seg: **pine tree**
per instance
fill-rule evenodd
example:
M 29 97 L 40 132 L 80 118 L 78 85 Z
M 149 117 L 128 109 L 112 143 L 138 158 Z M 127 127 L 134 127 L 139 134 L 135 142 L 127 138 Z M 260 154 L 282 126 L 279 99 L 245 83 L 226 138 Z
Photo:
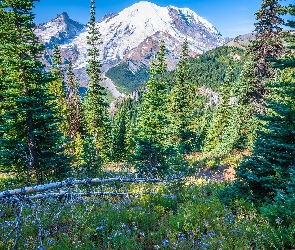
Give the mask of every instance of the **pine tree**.
M 186 153 L 191 152 L 194 141 L 194 133 L 190 129 L 190 125 L 192 121 L 192 117 L 194 108 L 194 100 L 196 92 L 195 86 L 193 86 L 189 80 L 189 66 L 188 43 L 186 39 L 183 45 L 182 52 L 176 71 L 176 82 L 171 91 L 169 98 L 169 110 L 171 123 L 172 137 L 173 143 L 176 144 L 182 153 Z
M 26 177 L 27 182 L 37 181 L 39 183 L 48 178 L 61 178 L 65 176 L 69 170 L 67 157 L 64 153 L 62 135 L 58 130 L 57 125 L 58 124 L 56 112 L 52 106 L 52 101 L 55 97 L 48 94 L 48 86 L 52 79 L 51 75 L 46 73 L 38 57 L 43 52 L 43 46 L 39 43 L 37 38 L 33 31 L 35 26 L 33 22 L 34 16 L 32 12 L 34 1 L 12 1 L 4 0 L 0 2 L 0 59 L 1 69 L 3 73 L 0 83 L 2 94 L 1 98 L 0 127 L 1 133 L 0 144 L 0 166 L 6 170 L 15 171 L 21 176 Z
M 86 93 L 85 98 L 83 105 L 83 114 L 84 124 L 87 135 L 93 137 L 96 148 L 99 154 L 105 157 L 107 154 L 109 149 L 110 127 L 108 105 L 105 99 L 106 93 L 106 89 L 102 86 L 101 67 L 99 49 L 99 45 L 101 45 L 101 35 L 95 21 L 95 1 L 91 0 L 91 15 L 90 20 L 88 24 L 89 32 L 89 36 L 87 36 L 87 44 L 89 45 L 88 54 L 89 58 L 88 62 L 87 73 L 90 79 L 88 85 L 88 89 Z
M 164 41 L 161 41 L 160 50 L 158 51 L 156 61 L 152 60 L 150 71 L 150 79 L 146 85 L 146 91 L 143 95 L 143 101 L 141 109 L 138 116 L 137 127 L 136 145 L 133 157 L 136 166 L 140 171 L 154 175 L 160 175 L 167 174 L 181 163 L 179 155 L 169 140 L 168 129 L 169 123 L 167 114 L 167 101 L 168 97 L 167 84 L 164 78 L 167 68 L 165 61 L 165 48 Z

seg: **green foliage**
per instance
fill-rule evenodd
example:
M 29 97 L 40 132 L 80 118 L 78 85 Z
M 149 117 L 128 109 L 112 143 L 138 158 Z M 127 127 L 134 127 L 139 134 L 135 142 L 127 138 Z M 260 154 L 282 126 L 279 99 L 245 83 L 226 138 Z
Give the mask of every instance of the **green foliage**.
M 181 57 L 176 70 L 176 82 L 171 91 L 169 97 L 169 102 L 168 107 L 170 124 L 171 136 L 171 140 L 176 147 L 178 147 L 181 153 L 188 153 L 192 151 L 193 145 L 192 145 L 195 139 L 195 135 L 190 126 L 192 120 L 193 114 L 195 108 L 195 104 L 196 88 L 191 83 L 188 79 L 189 78 L 188 51 L 188 43 L 186 39 L 183 46 Z
M 142 85 L 147 81 L 149 77 L 148 70 L 147 68 L 143 66 L 138 69 L 134 72 L 131 70 L 126 62 L 123 62 L 110 69 L 106 72 L 106 76 L 112 80 L 115 85 L 121 89 L 122 89 L 125 94 L 128 94 L 138 88 Z
M 228 70 L 229 62 L 235 58 L 237 59 L 233 65 L 232 80 L 234 81 L 238 79 L 244 63 L 244 51 L 240 49 L 233 47 L 222 46 L 215 49 L 211 50 L 196 58 L 189 58 L 189 66 L 188 81 L 190 82 L 198 88 L 203 87 L 209 88 L 214 91 L 218 93 L 220 86 L 224 82 Z M 167 77 L 169 81 L 175 82 L 175 72 L 171 72 Z
M 42 63 L 38 61 L 38 56 L 43 52 L 43 46 L 39 43 L 37 38 L 33 31 L 34 27 L 32 10 L 34 1 L 5 1 L 0 1 L 0 56 L 1 72 L 0 87 L 1 91 L 0 132 L 1 136 L 0 141 L 0 164 L 2 169 L 11 171 L 15 171 L 21 176 L 26 178 L 27 183 L 32 182 L 42 182 L 49 178 L 63 178 L 67 175 L 69 168 L 67 156 L 64 152 L 62 133 L 58 131 L 59 118 L 58 111 L 53 106 L 54 95 L 48 95 L 50 83 L 54 80 L 52 75 L 45 73 Z
M 224 186 L 217 183 L 211 184 L 197 180 L 193 180 L 185 185 L 165 185 L 137 184 L 128 186 L 129 191 L 141 189 L 145 192 L 153 191 L 153 194 L 147 194 L 133 198 L 129 201 L 120 204 L 114 199 L 106 200 L 102 198 L 98 206 L 91 205 L 91 199 L 85 199 L 91 208 L 85 212 L 85 204 L 79 203 L 72 208 L 76 217 L 82 218 L 73 222 L 73 214 L 67 207 L 60 211 L 58 206 L 53 208 L 50 213 L 52 217 L 59 211 L 59 220 L 53 225 L 47 224 L 48 234 L 44 234 L 43 241 L 43 248 L 54 249 L 74 248 L 83 249 L 129 249 L 133 250 L 146 249 L 227 249 L 293 249 L 295 245 L 293 232 L 294 227 L 284 227 L 279 221 L 273 225 L 267 219 L 262 217 L 254 207 L 243 201 L 238 201 L 233 204 L 232 208 L 224 206 L 217 197 L 217 192 Z M 33 222 L 25 227 L 22 238 L 18 243 L 17 247 L 22 248 L 24 243 L 29 249 L 34 249 L 38 243 L 34 242 L 30 236 L 37 233 L 37 229 Z M 40 220 L 50 222 L 52 218 L 47 218 L 40 214 Z M 0 242 L 0 248 L 7 248 Z
M 62 58 L 57 44 L 56 44 L 53 50 L 51 71 L 54 78 L 50 83 L 49 81 L 48 92 L 49 94 L 54 96 L 52 103 L 53 106 L 56 107 L 57 111 L 56 115 L 58 119 L 63 119 L 58 123 L 59 129 L 63 134 L 65 137 L 67 134 L 67 126 L 68 120 L 69 120 L 67 107 L 66 102 L 66 95 L 64 83 L 64 78 L 62 68 Z
M 159 52 L 157 54 L 157 62 L 152 61 L 150 73 L 150 79 L 146 85 L 147 90 L 145 91 L 141 108 L 138 118 L 136 132 L 137 134 L 135 139 L 136 145 L 133 157 L 134 162 L 139 170 L 148 173 L 161 175 L 170 171 L 174 168 L 177 169 L 184 164 L 182 162 L 182 157 L 171 143 L 169 140 L 168 130 L 169 122 L 167 114 L 167 101 L 168 97 L 167 84 L 163 77 L 166 72 L 165 53 L 165 46 L 163 41 L 162 41 Z
M 108 105 L 105 99 L 106 91 L 102 85 L 101 70 L 101 64 L 99 60 L 99 49 L 98 47 L 101 43 L 101 35 L 97 26 L 95 22 L 95 1 L 93 0 L 91 2 L 91 15 L 90 20 L 88 24 L 89 30 L 89 36 L 87 36 L 87 43 L 90 47 L 88 50 L 88 55 L 90 59 L 88 61 L 87 73 L 90 79 L 88 85 L 88 89 L 85 95 L 83 106 L 83 117 L 85 130 L 89 138 L 94 138 L 95 146 L 99 155 L 105 158 L 107 157 L 108 152 L 110 144 L 109 140 L 110 138 L 110 125 L 109 118 Z
M 294 173 L 295 143 L 295 126 L 294 122 L 295 112 L 295 91 L 294 68 L 295 60 L 293 55 L 289 55 L 279 60 L 277 66 L 283 69 L 274 82 L 269 82 L 268 86 L 270 94 L 266 98 L 268 113 L 259 117 L 264 122 L 264 126 L 262 130 L 258 132 L 258 136 L 254 148 L 253 155 L 240 165 L 237 170 L 237 175 L 238 179 L 235 184 L 239 187 L 244 186 L 250 199 L 254 200 L 270 202 L 276 197 L 277 193 L 286 193 L 288 189 Z

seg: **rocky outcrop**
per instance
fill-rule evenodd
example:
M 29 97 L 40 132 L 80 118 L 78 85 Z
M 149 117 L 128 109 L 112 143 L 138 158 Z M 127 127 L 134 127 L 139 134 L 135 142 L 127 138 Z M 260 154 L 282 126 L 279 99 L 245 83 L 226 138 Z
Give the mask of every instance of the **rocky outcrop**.
M 244 49 L 249 45 L 251 40 L 255 40 L 255 33 L 251 33 L 247 34 L 238 36 L 227 43 L 225 44 L 226 46 L 237 47 L 243 49 Z

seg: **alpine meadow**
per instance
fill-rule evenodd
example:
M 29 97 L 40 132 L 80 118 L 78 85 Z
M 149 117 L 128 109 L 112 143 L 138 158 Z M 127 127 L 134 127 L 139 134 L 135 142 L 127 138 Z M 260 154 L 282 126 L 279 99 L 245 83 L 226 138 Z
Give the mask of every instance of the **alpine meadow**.
M 42 24 L 35 24 L 37 0 L 0 0 L 0 249 L 28 249 L 47 250 L 70 249 L 132 250 L 165 249 L 295 249 L 295 17 L 295 5 L 281 0 L 262 0 L 255 16 L 255 31 L 232 38 L 223 37 L 216 27 L 190 9 L 171 6 L 164 7 L 145 1 L 138 2 L 119 12 L 105 15 L 101 20 L 96 19 L 103 3 L 89 0 L 89 21 L 86 25 L 73 20 L 65 12 Z

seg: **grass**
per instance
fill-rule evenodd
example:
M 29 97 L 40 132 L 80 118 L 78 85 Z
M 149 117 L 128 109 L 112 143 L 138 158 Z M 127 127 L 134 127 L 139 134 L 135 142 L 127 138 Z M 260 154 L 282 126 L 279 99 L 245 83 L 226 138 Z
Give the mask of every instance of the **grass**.
M 295 247 L 294 233 L 291 225 L 287 228 L 278 223 L 272 224 L 265 218 L 261 216 L 253 206 L 244 201 L 236 201 L 230 208 L 220 202 L 218 196 L 219 191 L 227 184 L 223 182 L 209 183 L 211 182 L 191 177 L 184 182 L 169 184 L 131 184 L 127 186 L 129 192 L 142 191 L 152 191 L 153 193 L 130 199 L 101 198 L 98 203 L 89 198 L 88 204 L 78 204 L 73 208 L 64 208 L 57 221 L 52 222 L 52 217 L 59 209 L 58 205 L 50 207 L 50 213 L 44 213 L 41 217 L 42 222 L 45 226 L 45 232 L 43 236 L 43 247 L 48 250 L 53 249 L 157 249 L 291 249 Z M 35 240 L 37 233 L 37 228 L 33 221 L 26 225 L 18 244 L 19 249 L 35 249 L 39 243 Z M 0 249 L 4 247 L 0 244 Z

